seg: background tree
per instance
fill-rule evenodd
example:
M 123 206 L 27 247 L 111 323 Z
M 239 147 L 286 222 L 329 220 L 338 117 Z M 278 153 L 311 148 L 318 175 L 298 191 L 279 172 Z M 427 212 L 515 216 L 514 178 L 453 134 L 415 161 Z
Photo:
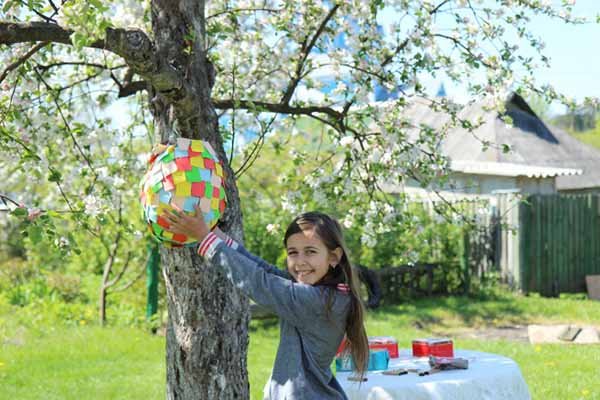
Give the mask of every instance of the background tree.
M 530 17 L 547 17 L 577 23 L 582 21 L 571 16 L 571 0 L 556 8 L 541 0 L 454 0 L 252 1 L 153 1 L 141 3 L 125 0 L 108 3 L 97 1 L 7 1 L 3 5 L 0 27 L 3 67 L 0 73 L 0 149 L 3 154 L 0 171 L 12 171 L 5 190 L 22 202 L 53 211 L 27 228 L 36 239 L 51 238 L 67 252 L 79 248 L 73 240 L 61 240 L 59 222 L 68 219 L 90 233 L 102 231 L 105 220 L 117 221 L 117 197 L 123 198 L 123 215 L 135 215 L 135 182 L 141 175 L 143 160 L 136 158 L 156 141 L 166 142 L 178 136 L 208 140 L 226 163 L 228 204 L 223 228 L 242 240 L 242 216 L 235 182 L 259 156 L 267 134 L 274 128 L 292 130 L 299 115 L 321 122 L 337 156 L 322 154 L 317 162 L 330 168 L 317 168 L 308 179 L 296 180 L 296 185 L 319 195 L 318 200 L 347 202 L 367 198 L 365 214 L 345 216 L 351 224 L 353 217 L 365 225 L 365 241 L 402 216 L 381 189 L 381 183 L 397 183 L 410 176 L 426 186 L 443 177 L 448 163 L 436 150 L 445 132 L 458 124 L 469 129 L 481 122 L 462 120 L 457 108 L 445 100 L 429 99 L 421 82 L 422 76 L 444 74 L 453 82 L 466 82 L 474 99 L 487 95 L 500 110 L 508 89 L 535 91 L 551 99 L 561 97 L 550 87 L 537 87 L 532 77 L 536 63 L 549 61 L 540 53 L 544 43 L 527 29 Z M 212 273 L 192 250 L 161 250 L 168 299 L 169 321 L 167 332 L 167 398 L 248 398 L 246 362 L 248 305 L 221 274 Z M 449 122 L 438 131 L 411 122 L 403 113 L 415 97 L 450 115 Z M 376 106 L 367 104 L 376 84 L 402 93 L 397 100 Z M 297 211 L 303 208 L 296 190 L 290 190 L 281 202 Z M 129 236 L 121 240 L 133 241 L 140 224 L 132 216 L 124 226 Z M 397 20 L 382 31 L 377 17 L 394 10 Z M 236 142 L 253 139 L 246 152 L 236 153 Z M 302 160 L 303 154 L 288 151 L 280 155 Z

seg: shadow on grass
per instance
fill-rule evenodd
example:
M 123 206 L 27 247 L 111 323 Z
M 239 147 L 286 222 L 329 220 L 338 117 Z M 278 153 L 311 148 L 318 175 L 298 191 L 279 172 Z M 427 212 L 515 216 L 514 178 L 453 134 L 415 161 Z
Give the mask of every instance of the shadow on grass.
M 509 325 L 526 324 L 532 315 L 514 294 L 509 293 L 499 290 L 491 290 L 467 296 L 449 295 L 415 298 L 405 298 L 398 304 L 385 304 L 374 310 L 368 310 L 368 317 L 375 321 L 389 322 L 399 326 L 408 326 L 429 331 L 458 328 L 500 327 Z M 275 318 L 253 319 L 249 328 L 250 332 L 272 329 L 278 326 L 279 320 Z
M 529 317 L 513 296 L 508 294 L 491 292 L 468 296 L 435 296 L 424 298 L 405 299 L 399 304 L 382 306 L 375 310 L 369 310 L 370 317 L 376 320 L 390 319 L 390 315 L 397 315 L 405 323 L 420 329 L 430 330 L 440 328 L 489 326 L 494 325 L 519 324 L 524 323 Z
M 249 328 L 249 332 L 254 332 L 273 328 L 279 326 L 279 319 L 275 316 L 271 317 L 262 319 L 252 319 Z

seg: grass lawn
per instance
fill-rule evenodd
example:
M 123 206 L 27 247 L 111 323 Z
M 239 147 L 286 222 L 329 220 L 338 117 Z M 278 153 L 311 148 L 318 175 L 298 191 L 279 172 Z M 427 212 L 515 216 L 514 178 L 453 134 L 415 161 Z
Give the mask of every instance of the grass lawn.
M 600 303 L 577 298 L 545 299 L 537 297 L 518 297 L 504 294 L 484 299 L 476 299 L 456 297 L 425 299 L 383 308 L 369 314 L 367 325 L 368 335 L 393 335 L 399 340 L 400 347 L 408 347 L 412 338 L 440 334 L 449 334 L 455 338 L 455 347 L 496 353 L 510 357 L 518 363 L 529 386 L 533 399 L 600 399 L 600 345 L 531 345 L 525 342 L 463 339 L 466 330 L 515 324 L 542 323 L 575 323 L 595 325 L 600 328 Z M 0 337 L 0 399 L 21 400 L 36 399 L 164 399 L 164 339 L 136 329 L 85 327 L 59 328 L 43 333 L 21 332 L 19 341 L 14 337 Z M 262 388 L 269 376 L 278 340 L 278 326 L 275 320 L 252 321 L 249 357 L 250 380 L 252 399 L 261 399 Z M 2 319 L 11 319 L 7 314 Z
M 165 399 L 164 338 L 148 334 L 138 329 L 116 328 L 104 328 L 89 326 L 84 327 L 59 328 L 46 334 L 21 337 L 22 344 L 5 344 L 0 347 L 0 399 L 14 400 L 39 399 L 49 400 L 80 399 Z

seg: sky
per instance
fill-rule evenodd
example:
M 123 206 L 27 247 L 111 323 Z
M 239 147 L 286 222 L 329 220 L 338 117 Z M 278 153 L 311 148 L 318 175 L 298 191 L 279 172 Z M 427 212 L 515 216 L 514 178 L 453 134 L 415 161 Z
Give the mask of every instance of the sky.
M 551 68 L 538 71 L 537 79 L 541 82 L 549 82 L 562 92 L 578 100 L 582 100 L 585 96 L 600 97 L 600 81 L 599 77 L 600 69 L 600 24 L 594 22 L 586 25 L 567 26 L 559 23 L 550 24 L 545 21 L 534 21 L 532 25 L 546 41 L 546 54 L 551 58 Z M 575 15 L 593 17 L 600 13 L 600 0 L 577 0 L 574 7 Z
M 556 20 L 551 20 L 546 17 L 534 18 L 530 24 L 531 29 L 546 42 L 544 54 L 550 58 L 551 68 L 540 68 L 536 70 L 536 81 L 541 84 L 550 83 L 559 92 L 580 101 L 587 97 L 600 97 L 600 45 L 600 24 L 595 22 L 595 16 L 600 14 L 600 0 L 576 0 L 573 10 L 573 16 L 586 16 L 594 22 L 583 25 L 568 25 Z M 449 82 L 444 82 L 447 95 L 458 101 L 464 101 L 467 93 L 463 88 L 454 86 Z M 424 83 L 431 94 L 435 94 L 443 79 L 425 79 Z M 381 21 L 384 25 L 394 18 L 393 13 L 385 13 L 386 17 Z M 562 107 L 554 104 L 550 113 L 557 113 L 562 111 Z M 560 5 L 562 0 L 553 0 L 554 5 Z

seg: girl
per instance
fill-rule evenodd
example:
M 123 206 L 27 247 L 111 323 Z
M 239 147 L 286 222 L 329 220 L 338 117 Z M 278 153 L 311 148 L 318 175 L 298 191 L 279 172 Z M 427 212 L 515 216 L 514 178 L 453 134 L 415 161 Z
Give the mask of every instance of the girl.
M 287 273 L 272 266 L 250 253 L 218 229 L 210 232 L 200 211 L 197 207 L 194 215 L 167 213 L 172 231 L 196 238 L 200 242 L 198 253 L 226 272 L 232 283 L 257 303 L 270 309 L 280 316 L 280 341 L 271 377 L 264 391 L 264 399 L 304 399 L 309 400 L 348 399 L 329 367 L 345 334 L 357 373 L 362 377 L 368 361 L 368 342 L 363 323 L 363 307 L 359 297 L 354 273 L 347 255 L 340 225 L 337 221 L 322 213 L 310 212 L 302 214 L 294 219 L 285 232 L 284 243 L 287 253 Z

